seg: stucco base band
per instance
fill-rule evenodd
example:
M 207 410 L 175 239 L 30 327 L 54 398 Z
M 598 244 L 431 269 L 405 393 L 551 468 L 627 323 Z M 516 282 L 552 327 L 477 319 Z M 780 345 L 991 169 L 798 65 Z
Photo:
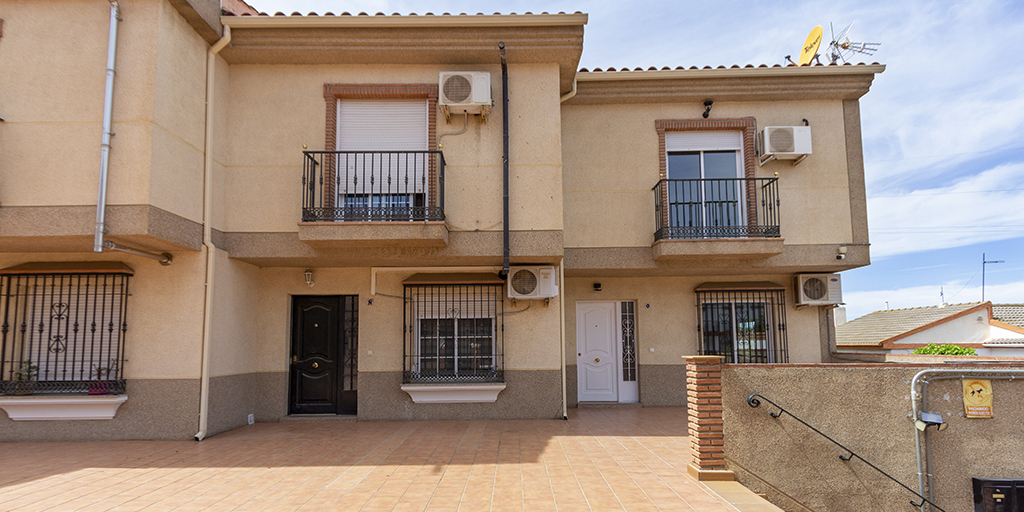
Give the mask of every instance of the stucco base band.
M 7 412 L 9 418 L 14 421 L 79 420 L 108 420 L 114 417 L 118 408 L 128 399 L 128 395 L 114 395 L 112 396 L 52 396 L 30 397 L 10 397 L 0 398 L 0 408 Z
M 686 390 L 686 365 L 646 365 L 640 364 L 638 368 L 638 375 L 640 398 L 640 404 L 644 407 L 685 407 L 687 403 Z M 578 382 L 577 365 L 566 365 L 566 395 L 568 408 L 578 408 Z
M 43 421 L 13 421 L 6 415 L 0 415 L 0 441 L 86 441 L 109 440 L 191 440 L 197 431 L 199 406 L 199 379 L 130 379 L 127 383 L 127 395 L 129 399 L 122 404 L 112 419 L 103 421 L 87 420 Z
M 361 372 L 359 376 L 358 407 L 357 417 L 361 421 L 376 420 L 447 420 L 500 419 L 540 419 L 561 418 L 561 371 L 557 370 L 505 370 L 505 388 L 493 403 L 414 403 L 408 394 L 402 390 L 402 372 Z
M 248 425 L 248 415 L 253 414 L 255 422 L 278 422 L 287 412 L 287 372 L 254 372 L 248 373 L 214 377 L 210 378 L 209 413 L 207 435 L 212 435 L 243 426 Z

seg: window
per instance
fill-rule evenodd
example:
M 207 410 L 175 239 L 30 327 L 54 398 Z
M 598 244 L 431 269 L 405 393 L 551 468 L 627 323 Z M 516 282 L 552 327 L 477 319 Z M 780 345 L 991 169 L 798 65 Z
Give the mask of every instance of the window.
M 666 134 L 669 220 L 670 226 L 688 228 L 708 236 L 734 232 L 737 227 L 745 224 L 744 180 L 738 179 L 742 177 L 742 136 L 740 131 L 718 131 L 714 132 L 674 132 Z
M 658 120 L 654 124 L 659 137 L 659 180 L 655 187 L 656 225 L 655 240 L 674 239 L 781 237 L 779 222 L 778 178 L 755 178 L 756 159 L 754 151 L 755 118 L 747 118 Z
M 357 99 L 338 99 L 337 104 L 337 148 L 339 152 L 337 164 L 337 204 L 344 206 L 345 220 L 414 220 L 414 207 L 423 208 L 430 177 L 431 157 L 425 152 L 428 148 L 428 103 L 426 99 L 393 99 L 379 100 Z
M 123 393 L 125 389 L 124 372 L 124 340 L 127 329 L 126 314 L 129 278 L 134 273 L 122 263 L 32 263 L 1 270 L 2 282 L 0 338 L 0 373 L 3 392 L 18 394 L 87 392 L 91 394 Z
M 788 363 L 788 346 L 785 327 L 785 307 L 784 290 L 773 283 L 719 283 L 702 285 L 697 289 L 698 321 L 700 336 L 700 354 L 705 355 L 719 355 L 725 357 L 725 362 L 738 363 Z
M 438 283 L 437 281 L 452 280 L 453 276 L 418 274 L 405 282 L 405 382 L 503 382 L 502 332 L 503 294 L 502 280 L 494 275 L 455 275 L 457 283 Z

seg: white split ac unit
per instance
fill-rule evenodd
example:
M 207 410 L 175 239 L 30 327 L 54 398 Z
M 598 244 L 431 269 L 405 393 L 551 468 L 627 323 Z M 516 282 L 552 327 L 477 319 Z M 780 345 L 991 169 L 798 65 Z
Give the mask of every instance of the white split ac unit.
M 450 120 L 450 115 L 461 113 L 486 115 L 490 110 L 492 105 L 490 81 L 490 72 L 473 72 L 459 71 L 457 72 L 441 72 L 439 78 L 439 103 L 445 111 L 446 120 Z
M 811 131 L 809 126 L 770 126 L 764 128 L 758 135 L 758 144 L 761 154 L 762 163 L 775 159 L 801 160 L 812 153 Z
M 508 297 L 515 299 L 545 299 L 558 296 L 558 286 L 555 280 L 555 268 L 551 266 L 523 266 L 521 267 L 511 267 L 508 279 Z
M 801 274 L 796 276 L 796 285 L 797 305 L 816 306 L 842 304 L 841 278 L 839 274 Z

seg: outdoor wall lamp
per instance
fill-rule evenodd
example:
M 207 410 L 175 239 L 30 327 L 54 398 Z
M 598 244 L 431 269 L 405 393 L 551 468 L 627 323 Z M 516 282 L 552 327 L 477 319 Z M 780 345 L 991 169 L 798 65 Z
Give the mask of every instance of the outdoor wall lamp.
M 306 269 L 303 273 L 304 279 L 307 285 L 311 288 L 314 286 L 313 273 L 311 269 Z
M 714 100 L 709 99 L 703 102 L 703 104 L 705 108 L 705 110 L 702 115 L 703 118 L 708 118 L 712 107 L 713 101 Z
M 923 432 L 929 425 L 935 425 L 938 431 L 942 431 L 948 428 L 948 424 L 944 422 L 941 414 L 928 413 L 922 412 L 920 419 L 915 421 L 915 426 L 918 430 Z
M 594 283 L 593 284 L 593 289 L 595 292 L 599 292 L 602 291 L 602 287 L 601 283 L 596 282 Z

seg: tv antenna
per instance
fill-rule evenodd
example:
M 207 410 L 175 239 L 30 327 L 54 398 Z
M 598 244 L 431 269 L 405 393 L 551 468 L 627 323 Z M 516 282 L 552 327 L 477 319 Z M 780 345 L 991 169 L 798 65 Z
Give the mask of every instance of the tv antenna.
M 837 35 L 836 35 L 830 22 L 830 29 L 831 41 L 827 47 L 829 61 L 834 64 L 841 60 L 845 63 L 856 54 L 873 55 L 877 50 L 881 43 L 860 42 L 854 42 L 850 40 L 848 35 L 854 23 L 851 23 Z
M 985 302 L 985 266 L 988 264 L 1005 263 L 1005 260 L 987 260 L 984 252 L 983 254 L 982 282 L 982 302 Z

